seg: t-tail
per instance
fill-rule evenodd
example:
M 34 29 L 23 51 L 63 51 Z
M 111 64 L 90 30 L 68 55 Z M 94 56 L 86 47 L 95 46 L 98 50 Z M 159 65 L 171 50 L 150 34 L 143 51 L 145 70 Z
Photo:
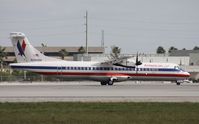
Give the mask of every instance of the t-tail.
M 56 61 L 57 59 L 49 57 L 48 57 L 44 55 L 30 44 L 27 38 L 24 33 L 18 32 L 12 32 L 14 33 L 10 33 L 10 38 L 14 47 L 14 51 L 16 56 L 17 62 L 21 63 L 24 62 L 43 61 Z

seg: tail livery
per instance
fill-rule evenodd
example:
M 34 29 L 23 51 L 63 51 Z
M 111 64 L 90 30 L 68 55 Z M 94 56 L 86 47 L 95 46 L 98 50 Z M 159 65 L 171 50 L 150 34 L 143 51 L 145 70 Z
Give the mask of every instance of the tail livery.
M 15 54 L 16 56 L 17 62 L 21 63 L 24 62 L 41 61 L 54 61 L 58 59 L 48 57 L 42 54 L 30 44 L 27 38 L 24 33 L 18 32 L 12 32 L 14 33 L 10 33 L 10 37 L 13 45 L 14 47 Z

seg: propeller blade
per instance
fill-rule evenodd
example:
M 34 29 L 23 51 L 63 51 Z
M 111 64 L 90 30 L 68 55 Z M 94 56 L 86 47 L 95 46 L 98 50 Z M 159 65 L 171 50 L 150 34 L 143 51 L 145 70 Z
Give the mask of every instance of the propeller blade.
M 137 64 L 139 60 L 138 59 L 138 53 L 137 51 L 136 60 L 136 64 Z
M 141 60 L 140 62 L 139 60 L 138 56 L 139 58 L 138 53 L 137 51 L 136 60 L 136 64 L 135 65 L 137 66 L 142 64 Z

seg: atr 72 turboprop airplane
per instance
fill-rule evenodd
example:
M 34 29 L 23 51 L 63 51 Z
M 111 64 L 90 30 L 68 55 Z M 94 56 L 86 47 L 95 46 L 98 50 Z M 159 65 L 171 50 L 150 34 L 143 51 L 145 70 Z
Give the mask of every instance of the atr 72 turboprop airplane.
M 17 60 L 18 63 L 14 63 L 10 64 L 11 68 L 16 69 L 20 69 L 30 71 L 41 74 L 46 75 L 59 76 L 57 77 L 63 76 L 71 80 L 88 80 L 97 81 L 101 82 L 101 85 L 113 85 L 114 82 L 118 82 L 130 80 L 151 81 L 175 81 L 178 85 L 189 77 L 190 75 L 189 73 L 181 69 L 177 64 L 167 63 L 141 63 L 138 59 L 138 54 L 136 57 L 136 62 L 131 62 L 127 61 L 129 57 L 121 57 L 102 62 L 84 61 L 66 61 L 54 58 L 48 57 L 44 55 L 30 44 L 28 40 L 24 34 L 20 32 L 14 32 L 9 34 L 12 42 Z

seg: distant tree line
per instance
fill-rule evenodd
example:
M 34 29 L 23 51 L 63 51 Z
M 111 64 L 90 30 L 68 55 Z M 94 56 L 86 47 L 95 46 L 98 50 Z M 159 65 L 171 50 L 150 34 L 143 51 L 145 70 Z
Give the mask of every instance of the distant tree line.
M 165 54 L 167 52 L 164 48 L 163 46 L 159 46 L 156 50 L 156 53 L 159 54 Z M 172 46 L 168 49 L 168 53 L 171 53 L 171 51 L 178 50 L 179 50 L 179 49 L 173 46 Z M 191 50 L 199 50 L 199 47 L 197 46 L 196 46 Z M 181 49 L 184 50 L 186 50 L 186 48 Z

